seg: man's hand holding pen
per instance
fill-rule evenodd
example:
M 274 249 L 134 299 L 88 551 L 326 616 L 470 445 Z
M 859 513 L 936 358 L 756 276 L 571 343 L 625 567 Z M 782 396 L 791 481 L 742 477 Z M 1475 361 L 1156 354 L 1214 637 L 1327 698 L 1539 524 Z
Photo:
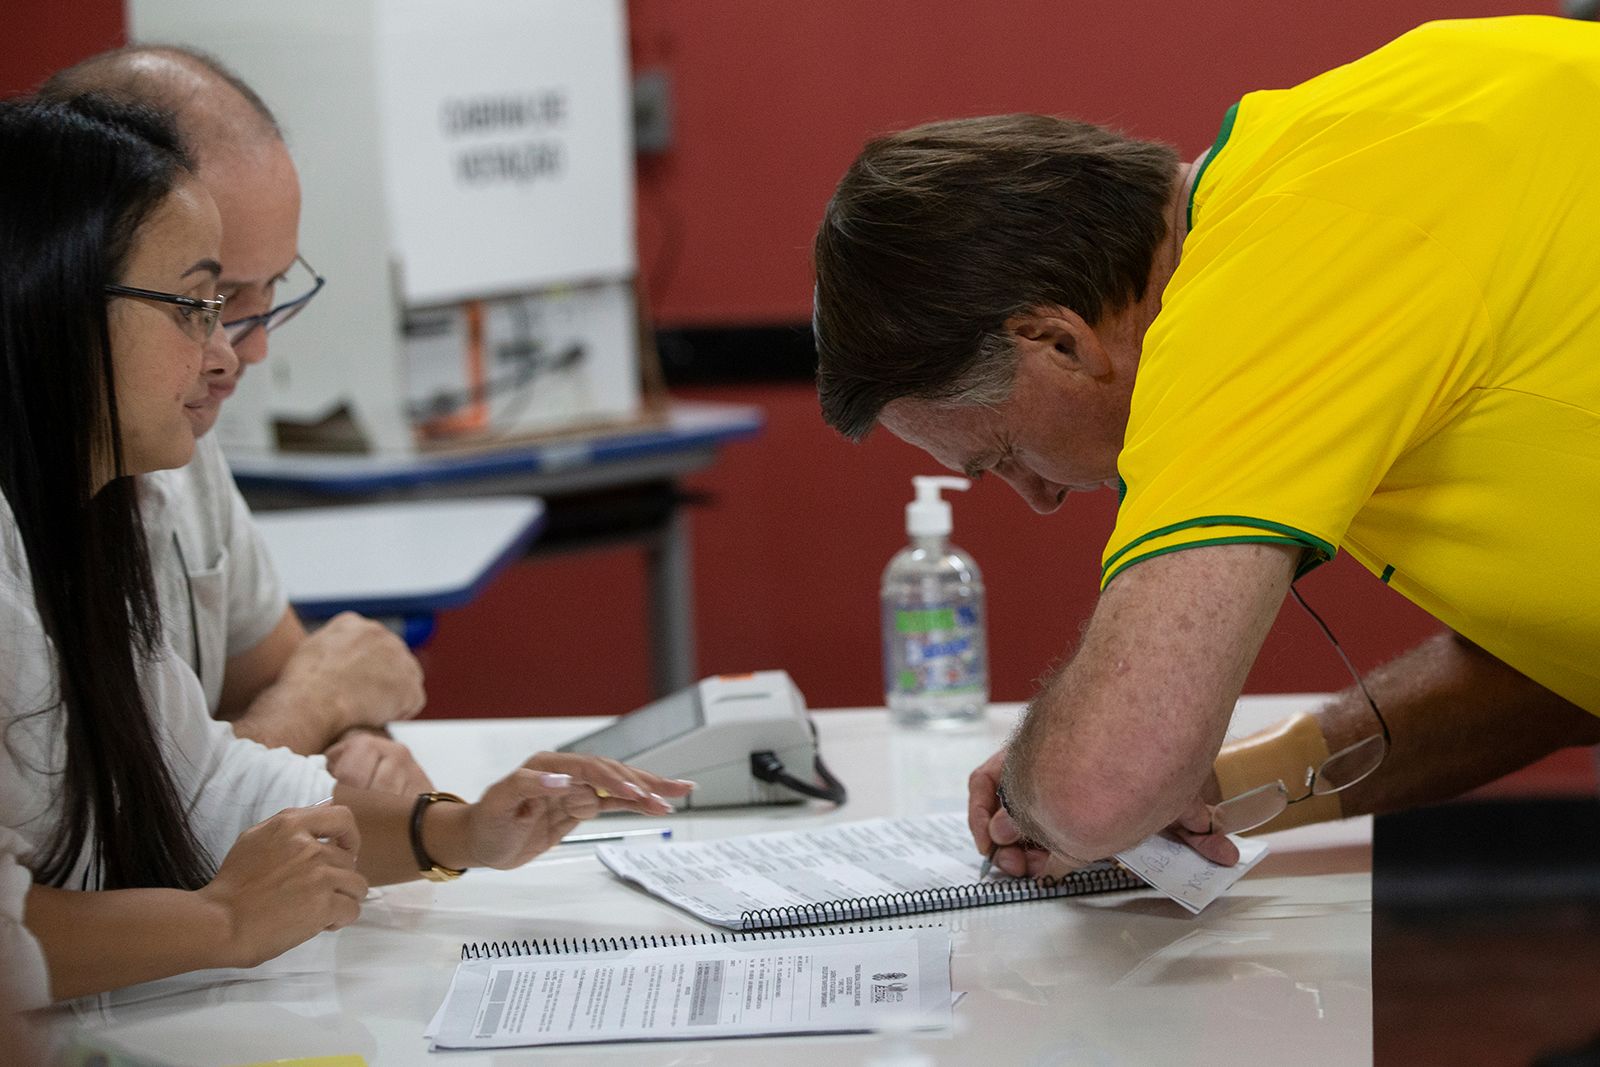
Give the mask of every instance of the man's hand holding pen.
M 1061 877 L 1073 868 L 1072 864 L 1025 840 L 1002 803 L 999 784 L 1006 750 L 1001 749 L 969 775 L 969 798 L 968 823 L 977 849 L 986 856 L 979 878 L 987 877 L 993 867 L 1014 877 Z

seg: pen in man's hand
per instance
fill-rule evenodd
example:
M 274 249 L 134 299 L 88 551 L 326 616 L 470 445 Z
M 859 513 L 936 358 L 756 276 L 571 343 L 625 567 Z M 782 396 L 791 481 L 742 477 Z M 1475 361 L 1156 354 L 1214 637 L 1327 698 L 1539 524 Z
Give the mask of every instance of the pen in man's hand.
M 994 858 L 1000 846 L 996 843 L 992 843 L 983 863 L 980 868 L 979 875 L 980 880 L 986 878 L 992 871 Z M 996 799 L 1001 810 L 1009 813 L 1003 788 L 998 782 L 995 789 Z

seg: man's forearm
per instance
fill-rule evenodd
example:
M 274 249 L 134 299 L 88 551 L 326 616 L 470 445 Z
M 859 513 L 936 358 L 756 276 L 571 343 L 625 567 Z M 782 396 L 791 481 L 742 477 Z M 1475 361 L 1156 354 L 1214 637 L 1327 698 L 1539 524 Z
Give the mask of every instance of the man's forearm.
M 1225 733 L 1230 711 L 1292 577 L 1296 553 L 1280 545 L 1242 544 L 1199 547 L 1146 560 L 1119 577 L 1103 594 L 1076 656 L 1032 704 L 1009 747 L 1003 781 L 1011 814 L 1023 834 L 1066 859 L 1082 862 L 1102 858 L 1141 840 L 1178 816 L 1200 791 Z
M 1600 720 L 1536 683 L 1455 634 L 1446 633 L 1430 639 L 1364 678 L 1391 729 L 1392 749 L 1375 775 L 1341 793 L 1343 815 L 1378 813 L 1446 799 L 1493 780 L 1566 746 L 1600 743 Z M 1335 752 L 1377 731 L 1378 726 L 1362 695 L 1353 689 L 1316 714 L 1331 751 Z
M 266 641 L 228 662 L 219 716 L 234 723 L 237 734 L 271 746 L 285 746 L 305 755 L 323 752 L 351 728 L 376 727 L 417 714 L 425 702 L 421 668 L 402 640 L 380 624 L 348 612 L 335 616 L 315 633 L 308 636 L 291 610 Z
M 278 624 L 262 641 L 247 651 L 227 660 L 222 696 L 217 716 L 231 723 L 236 734 L 270 747 L 285 747 L 304 755 L 322 753 L 342 732 L 324 709 L 319 694 L 308 694 L 304 688 L 285 683 L 285 667 L 308 635 L 292 609 L 286 609 Z
M 322 753 L 336 740 L 341 731 L 330 723 L 321 708 L 295 694 L 289 687 L 277 683 L 260 692 L 242 715 L 231 722 L 237 736 L 257 741 L 269 747 L 286 747 L 302 755 Z

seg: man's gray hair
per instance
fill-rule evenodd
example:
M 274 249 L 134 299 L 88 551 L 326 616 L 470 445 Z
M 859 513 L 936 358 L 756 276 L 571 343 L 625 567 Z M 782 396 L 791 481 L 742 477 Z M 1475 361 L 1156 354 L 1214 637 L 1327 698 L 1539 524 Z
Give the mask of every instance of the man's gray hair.
M 951 403 L 958 406 L 996 407 L 1008 400 L 1014 390 L 1019 361 L 1019 356 L 1014 339 L 1005 332 L 987 334 L 979 344 L 977 358 L 970 369 L 953 383 Z

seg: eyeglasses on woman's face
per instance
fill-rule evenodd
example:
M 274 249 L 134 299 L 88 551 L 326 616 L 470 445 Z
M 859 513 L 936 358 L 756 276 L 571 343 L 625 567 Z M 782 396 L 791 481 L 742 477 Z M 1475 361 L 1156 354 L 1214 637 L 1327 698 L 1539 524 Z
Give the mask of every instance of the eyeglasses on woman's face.
M 225 301 L 224 297 L 202 298 L 117 284 L 106 284 L 103 289 L 108 296 L 126 298 L 173 305 L 178 308 L 176 319 L 181 329 L 190 337 L 203 344 L 212 336 L 224 311 Z

